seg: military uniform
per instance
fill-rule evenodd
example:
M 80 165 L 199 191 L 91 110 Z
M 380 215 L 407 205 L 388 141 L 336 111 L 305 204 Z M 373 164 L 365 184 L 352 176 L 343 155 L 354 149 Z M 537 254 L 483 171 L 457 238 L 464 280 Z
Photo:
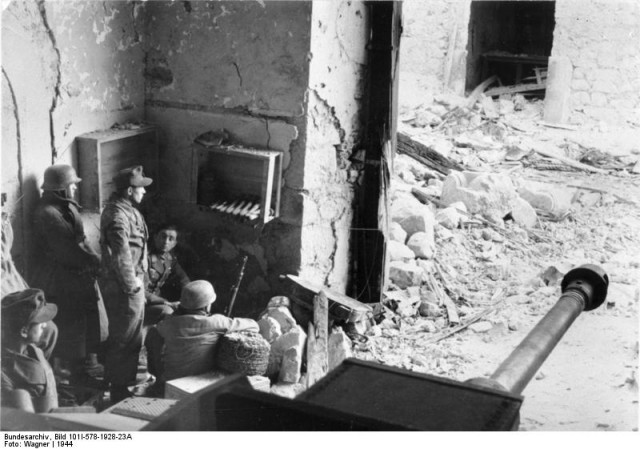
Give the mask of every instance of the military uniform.
M 176 293 L 179 295 L 179 290 L 189 282 L 189 278 L 182 268 L 173 252 L 167 252 L 162 254 L 150 253 L 148 260 L 148 269 L 145 279 L 145 295 L 146 299 L 145 320 L 145 324 L 151 325 L 156 324 L 173 312 L 173 308 L 166 303 L 175 301 Z
M 142 288 L 144 276 L 147 266 L 147 247 L 148 231 L 143 217 L 128 199 L 122 198 L 114 194 L 106 205 L 101 217 L 101 244 L 104 276 L 101 280 L 101 288 L 104 296 L 109 318 L 109 334 L 105 373 L 105 379 L 113 384 L 122 386 L 135 382 L 138 357 L 142 342 L 142 326 L 144 318 L 145 295 Z
M 30 279 L 30 286 L 44 290 L 49 301 L 58 305 L 59 311 L 56 319 L 59 329 L 59 344 L 55 353 L 66 359 L 80 360 L 90 353 L 97 353 L 102 340 L 106 339 L 107 326 L 103 302 L 96 281 L 101 259 L 87 243 L 78 203 L 53 191 L 45 191 L 34 212 L 35 247 L 38 253 Z

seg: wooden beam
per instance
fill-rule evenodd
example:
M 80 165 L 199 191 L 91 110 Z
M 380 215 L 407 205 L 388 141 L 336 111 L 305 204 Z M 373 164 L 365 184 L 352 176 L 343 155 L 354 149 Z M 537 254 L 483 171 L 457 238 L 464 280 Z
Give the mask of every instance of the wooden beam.
M 444 175 L 449 174 L 452 169 L 459 170 L 464 170 L 461 166 L 455 162 L 404 133 L 398 131 L 397 136 L 397 151 L 410 156 L 427 167 Z
M 308 328 L 309 331 L 307 341 L 307 387 L 309 387 L 327 374 L 328 370 L 328 333 L 329 329 L 328 322 L 328 298 L 322 291 L 314 297 L 313 305 L 314 309 L 313 323 L 310 322 Z

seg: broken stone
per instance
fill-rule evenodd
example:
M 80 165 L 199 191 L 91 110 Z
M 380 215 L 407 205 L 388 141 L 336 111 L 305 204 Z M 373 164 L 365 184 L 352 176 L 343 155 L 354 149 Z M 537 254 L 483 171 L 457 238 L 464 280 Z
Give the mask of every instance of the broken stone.
M 522 226 L 526 228 L 532 228 L 536 226 L 538 218 L 535 210 L 528 202 L 521 198 L 516 198 L 513 202 L 513 206 L 511 211 L 511 215 L 514 221 Z
M 306 334 L 300 326 L 298 324 L 286 333 L 275 339 L 271 346 L 271 350 L 269 356 L 269 360 L 266 375 L 272 377 L 280 371 L 285 352 L 292 348 L 297 348 L 299 349 L 298 353 L 302 355 L 304 346 L 306 342 Z
M 590 208 L 597 205 L 601 198 L 601 194 L 596 192 L 587 192 L 581 194 L 578 199 L 578 202 L 584 207 Z
M 501 218 L 508 214 L 519 197 L 511 180 L 508 176 L 502 174 L 488 173 L 465 172 L 452 172 L 445 179 L 441 198 L 444 204 L 448 206 L 459 201 L 464 203 L 469 213 L 480 214 L 489 220 Z
M 411 260 L 415 258 L 415 254 L 410 248 L 402 243 L 392 240 L 390 240 L 387 245 L 387 250 L 389 255 L 390 261 L 401 261 L 406 262 Z
M 434 273 L 435 271 L 435 267 L 433 261 L 422 259 L 417 259 L 415 262 L 423 271 L 425 274 Z
M 433 302 L 429 300 L 425 300 L 423 299 L 420 303 L 419 310 L 419 314 L 424 317 L 433 318 L 438 317 L 442 315 L 442 311 L 438 304 Z
M 433 178 L 429 180 L 427 185 L 430 186 L 442 188 L 443 184 L 444 184 L 443 181 L 440 180 L 435 178 Z
M 482 230 L 482 238 L 487 241 L 502 242 L 504 241 L 504 237 L 500 234 L 492 229 L 488 228 L 486 228 Z
M 267 306 L 268 307 L 290 307 L 290 301 L 288 297 L 284 296 L 275 296 L 270 299 L 270 300 Z
M 453 232 L 446 228 L 441 226 L 439 226 L 435 228 L 435 235 L 438 240 L 446 241 L 454 238 L 454 236 Z
M 506 115 L 510 114 L 515 111 L 513 110 L 515 109 L 513 101 L 510 99 L 500 97 L 498 100 L 499 111 L 501 115 Z
M 258 321 L 259 331 L 263 338 L 271 344 L 279 337 L 282 335 L 281 327 L 278 321 L 272 317 L 268 316 L 265 316 Z
M 431 233 L 421 232 L 417 232 L 412 235 L 407 242 L 407 247 L 411 249 L 417 258 L 429 259 L 433 257 L 435 248 L 435 243 L 433 230 Z
M 407 232 L 404 230 L 400 224 L 396 222 L 392 222 L 389 226 L 389 235 L 391 240 L 404 244 L 406 241 L 407 236 Z
M 280 382 L 271 386 L 270 393 L 280 396 L 292 399 L 294 398 L 304 390 L 304 385 L 297 383 L 292 383 Z
M 433 228 L 435 223 L 435 219 L 433 213 L 430 208 L 419 201 L 410 193 L 403 192 L 397 195 L 391 206 L 391 213 L 392 221 L 398 223 L 406 231 L 409 236 L 417 232 L 433 232 Z
M 542 273 L 541 277 L 543 282 L 548 286 L 558 285 L 563 278 L 564 274 L 558 270 L 555 266 L 550 266 Z
M 418 285 L 422 282 L 423 270 L 414 263 L 409 263 L 396 261 L 390 263 L 389 274 L 390 280 L 401 289 L 403 289 L 413 285 Z
M 483 96 L 481 100 L 481 106 L 484 113 L 488 118 L 498 118 L 499 116 L 494 102 L 490 96 Z
M 531 181 L 521 183 L 517 191 L 520 196 L 536 209 L 555 216 L 562 216 L 566 214 L 571 206 L 571 200 L 575 189 L 559 188 L 543 183 Z
M 400 302 L 398 304 L 396 311 L 401 317 L 406 318 L 415 316 L 417 312 L 416 304 L 420 301 L 419 298 L 417 300 L 407 299 Z
M 345 333 L 341 327 L 334 327 L 331 332 L 328 339 L 329 370 L 330 371 L 341 364 L 343 360 L 352 356 L 352 343 L 348 336 Z
M 293 347 L 288 349 L 284 352 L 280 368 L 278 379 L 281 382 L 285 382 L 296 383 L 300 380 L 303 349 L 299 347 Z
M 491 327 L 493 327 L 491 323 L 487 321 L 479 321 L 468 326 L 469 328 L 470 329 L 477 333 L 482 333 L 487 332 L 493 328 Z
M 290 311 L 288 307 L 281 306 L 279 307 L 274 307 L 268 308 L 262 316 L 266 316 L 270 317 L 274 319 L 279 323 L 282 333 L 285 334 L 291 329 L 295 327 L 297 324 Z
M 448 229 L 456 229 L 459 227 L 461 220 L 463 217 L 461 210 L 466 212 L 466 207 L 463 202 L 457 202 L 452 204 L 448 207 L 437 212 L 435 219 L 437 223 L 444 227 Z

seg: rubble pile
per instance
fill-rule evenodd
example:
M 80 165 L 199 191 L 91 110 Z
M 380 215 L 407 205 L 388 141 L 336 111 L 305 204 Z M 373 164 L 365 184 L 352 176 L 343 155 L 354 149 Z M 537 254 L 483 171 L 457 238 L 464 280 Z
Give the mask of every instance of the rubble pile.
M 517 96 L 495 100 L 482 96 L 472 108 L 464 107 L 464 99 L 437 96 L 432 105 L 404 113 L 400 130 L 430 149 L 464 166 L 464 170 L 437 170 L 409 154 L 395 155 L 388 235 L 388 281 L 376 322 L 354 346 L 355 357 L 418 371 L 464 380 L 468 365 L 479 355 L 462 353 L 457 347 L 467 331 L 491 340 L 511 332 L 531 328 L 560 296 L 560 280 L 567 271 L 587 261 L 600 264 L 610 275 L 611 283 L 629 292 L 622 304 L 616 303 L 594 313 L 632 314 L 640 295 L 640 263 L 632 257 L 640 248 L 636 234 L 640 223 L 639 205 L 640 187 L 632 175 L 640 150 L 632 148 L 627 156 L 599 158 L 600 162 L 584 159 L 588 147 L 539 123 L 542 103 Z M 552 171 L 533 161 L 544 162 L 563 168 Z M 617 177 L 606 175 L 605 168 Z

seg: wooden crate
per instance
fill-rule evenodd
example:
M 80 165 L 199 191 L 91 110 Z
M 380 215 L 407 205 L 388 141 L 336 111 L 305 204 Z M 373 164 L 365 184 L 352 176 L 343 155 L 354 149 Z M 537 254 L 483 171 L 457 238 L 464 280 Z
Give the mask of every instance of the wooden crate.
M 151 177 L 155 182 L 147 189 L 152 191 L 158 188 L 159 179 L 158 144 L 157 129 L 153 126 L 144 126 L 137 129 L 96 131 L 76 137 L 77 145 L 78 175 L 82 178 L 82 182 L 78 184 L 79 190 L 79 203 L 86 209 L 92 211 L 101 211 L 106 202 L 115 190 L 112 180 L 113 176 L 121 169 L 136 165 L 142 165 L 146 176 Z
M 211 211 L 242 221 L 258 222 L 265 223 L 279 216 L 282 178 L 282 153 L 277 151 L 264 150 L 235 146 L 206 146 L 195 142 L 193 149 L 191 201 L 200 206 L 201 210 Z M 248 213 L 253 209 L 254 213 Z

